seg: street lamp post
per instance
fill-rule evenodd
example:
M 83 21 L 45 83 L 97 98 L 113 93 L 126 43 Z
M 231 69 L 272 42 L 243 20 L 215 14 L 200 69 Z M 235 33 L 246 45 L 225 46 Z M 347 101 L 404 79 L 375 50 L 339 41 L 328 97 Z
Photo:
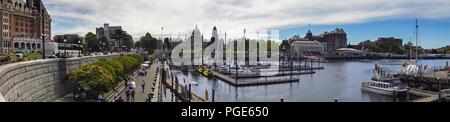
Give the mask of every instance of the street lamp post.
M 66 52 L 67 48 L 66 45 L 67 39 L 62 40 L 64 41 L 64 58 L 66 58 L 67 54 L 67 50 Z
M 45 35 L 46 37 L 45 32 L 45 23 L 44 19 L 45 19 L 44 15 L 46 15 L 44 13 L 45 9 L 42 9 L 41 12 L 42 16 L 41 14 L 42 23 L 41 21 L 42 25 L 42 55 L 43 57 L 41 58 L 45 59 L 46 58 L 45 54 L 46 56 L 45 51 Z
M 81 40 L 78 40 L 78 44 L 79 52 L 78 57 L 81 57 L 81 49 L 82 51 L 81 44 Z

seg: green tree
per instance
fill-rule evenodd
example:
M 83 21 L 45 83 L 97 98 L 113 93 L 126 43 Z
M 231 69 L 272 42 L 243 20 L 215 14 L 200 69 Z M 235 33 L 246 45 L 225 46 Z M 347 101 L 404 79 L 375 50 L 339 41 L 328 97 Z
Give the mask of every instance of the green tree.
M 143 57 L 136 55 L 125 55 L 105 60 L 107 59 L 101 59 L 93 63 L 85 65 L 78 69 L 71 71 L 68 76 L 68 80 L 77 84 L 79 84 L 84 87 L 90 88 L 90 93 L 103 93 L 111 91 L 114 87 L 118 85 L 118 83 L 123 81 L 129 76 L 133 74 L 133 72 L 139 69 L 140 65 L 143 61 Z M 89 94 L 92 95 L 94 94 Z
M 140 42 L 136 43 L 140 46 L 147 51 L 150 51 L 151 54 L 154 50 L 159 48 L 158 45 L 160 44 L 160 40 L 157 39 L 153 37 L 152 36 L 150 33 L 147 33 L 146 35 L 140 38 Z
M 108 39 L 106 38 L 108 37 L 102 36 L 99 38 L 98 39 L 101 49 L 100 47 L 100 51 L 109 51 L 111 49 L 111 45 Z
M 67 42 L 65 43 L 74 44 L 79 44 L 77 43 L 83 39 L 77 34 L 71 34 L 66 36 Z
M 165 38 L 164 41 L 163 45 L 163 49 L 171 49 L 170 40 L 169 38 Z
M 100 66 L 92 64 L 88 64 L 79 69 L 74 70 L 74 71 L 69 74 L 69 81 L 71 81 L 79 84 L 85 87 L 87 87 L 95 91 L 103 92 L 107 92 L 111 90 L 114 87 L 112 82 L 110 81 L 113 81 L 113 77 L 110 72 L 106 69 Z
M 118 46 L 119 44 L 119 47 L 121 47 L 125 45 L 125 41 L 126 41 L 128 35 L 127 32 L 126 32 L 121 29 L 116 29 L 118 30 L 115 30 L 111 37 L 113 39 L 118 41 L 119 42 Z
M 98 40 L 96 35 L 94 33 L 90 32 L 85 35 L 86 47 L 89 51 L 100 51 L 100 45 L 99 40 Z
M 126 34 L 126 38 L 124 40 L 124 46 L 126 46 L 126 50 L 129 51 L 130 51 L 130 50 L 133 46 L 134 45 L 134 41 L 132 36 L 128 34 Z

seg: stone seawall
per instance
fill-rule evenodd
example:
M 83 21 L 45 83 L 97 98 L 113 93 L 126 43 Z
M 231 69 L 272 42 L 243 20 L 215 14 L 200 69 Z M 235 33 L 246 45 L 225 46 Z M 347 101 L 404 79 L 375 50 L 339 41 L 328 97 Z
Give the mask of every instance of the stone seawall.
M 67 81 L 66 80 L 67 74 L 72 70 L 80 67 L 84 65 L 99 60 L 97 59 L 109 58 L 119 56 L 117 55 L 109 55 L 107 56 L 88 56 L 79 58 L 57 59 L 38 60 L 34 61 L 22 62 L 4 65 L 0 66 L 0 102 L 52 102 L 61 97 L 73 91 L 73 84 Z

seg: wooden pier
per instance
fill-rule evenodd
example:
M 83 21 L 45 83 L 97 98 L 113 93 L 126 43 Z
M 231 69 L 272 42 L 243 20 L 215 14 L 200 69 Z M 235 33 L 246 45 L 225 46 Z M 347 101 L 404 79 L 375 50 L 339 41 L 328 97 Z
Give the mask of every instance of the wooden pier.
M 164 84 L 164 87 L 170 90 L 170 92 L 174 94 L 174 96 L 176 96 L 177 100 L 175 101 L 180 100 L 183 102 L 208 102 L 207 98 L 203 98 L 200 96 L 196 94 L 191 91 L 189 91 L 188 95 L 185 95 L 187 94 L 182 92 L 188 90 L 180 84 L 176 83 L 179 81 L 177 81 L 174 79 L 173 79 L 175 76 L 172 77 L 173 74 L 172 74 L 170 69 L 173 68 L 167 64 L 163 64 L 162 66 L 165 70 L 165 79 L 162 79 L 162 84 Z M 159 74 L 157 78 L 159 79 L 161 76 L 161 74 Z
M 264 78 L 268 77 L 281 76 L 298 75 L 309 74 L 313 74 L 316 72 L 312 71 L 291 71 L 293 72 L 287 71 L 280 71 L 279 73 L 274 75 L 268 76 L 261 75 L 257 74 L 253 74 L 249 75 L 243 74 L 241 73 L 237 75 L 238 78 Z M 236 78 L 236 76 L 235 74 L 229 74 L 231 78 Z
M 292 82 L 297 82 L 301 79 L 297 78 L 279 79 L 262 80 L 246 80 L 233 78 L 227 75 L 220 73 L 216 71 L 211 71 L 211 75 L 220 79 L 232 85 L 237 86 L 250 86 L 261 85 L 276 84 Z

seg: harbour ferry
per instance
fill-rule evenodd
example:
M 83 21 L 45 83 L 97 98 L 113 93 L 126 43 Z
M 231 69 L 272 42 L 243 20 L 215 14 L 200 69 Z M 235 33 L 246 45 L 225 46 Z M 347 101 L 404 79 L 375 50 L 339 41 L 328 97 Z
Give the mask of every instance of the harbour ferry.
M 367 91 L 376 93 L 381 94 L 392 96 L 399 96 L 406 95 L 408 88 L 400 85 L 396 85 L 395 83 L 379 81 L 375 81 L 371 80 L 372 81 L 367 81 L 362 83 L 362 85 L 361 89 Z
M 376 93 L 381 94 L 392 96 L 399 96 L 406 95 L 406 94 L 409 89 L 401 84 L 400 80 L 396 78 L 393 78 L 388 75 L 386 77 L 385 72 L 384 70 L 377 65 L 375 65 L 375 69 L 373 70 L 374 74 L 374 78 L 371 79 L 373 80 L 363 82 L 361 86 L 361 88 L 362 90 Z

